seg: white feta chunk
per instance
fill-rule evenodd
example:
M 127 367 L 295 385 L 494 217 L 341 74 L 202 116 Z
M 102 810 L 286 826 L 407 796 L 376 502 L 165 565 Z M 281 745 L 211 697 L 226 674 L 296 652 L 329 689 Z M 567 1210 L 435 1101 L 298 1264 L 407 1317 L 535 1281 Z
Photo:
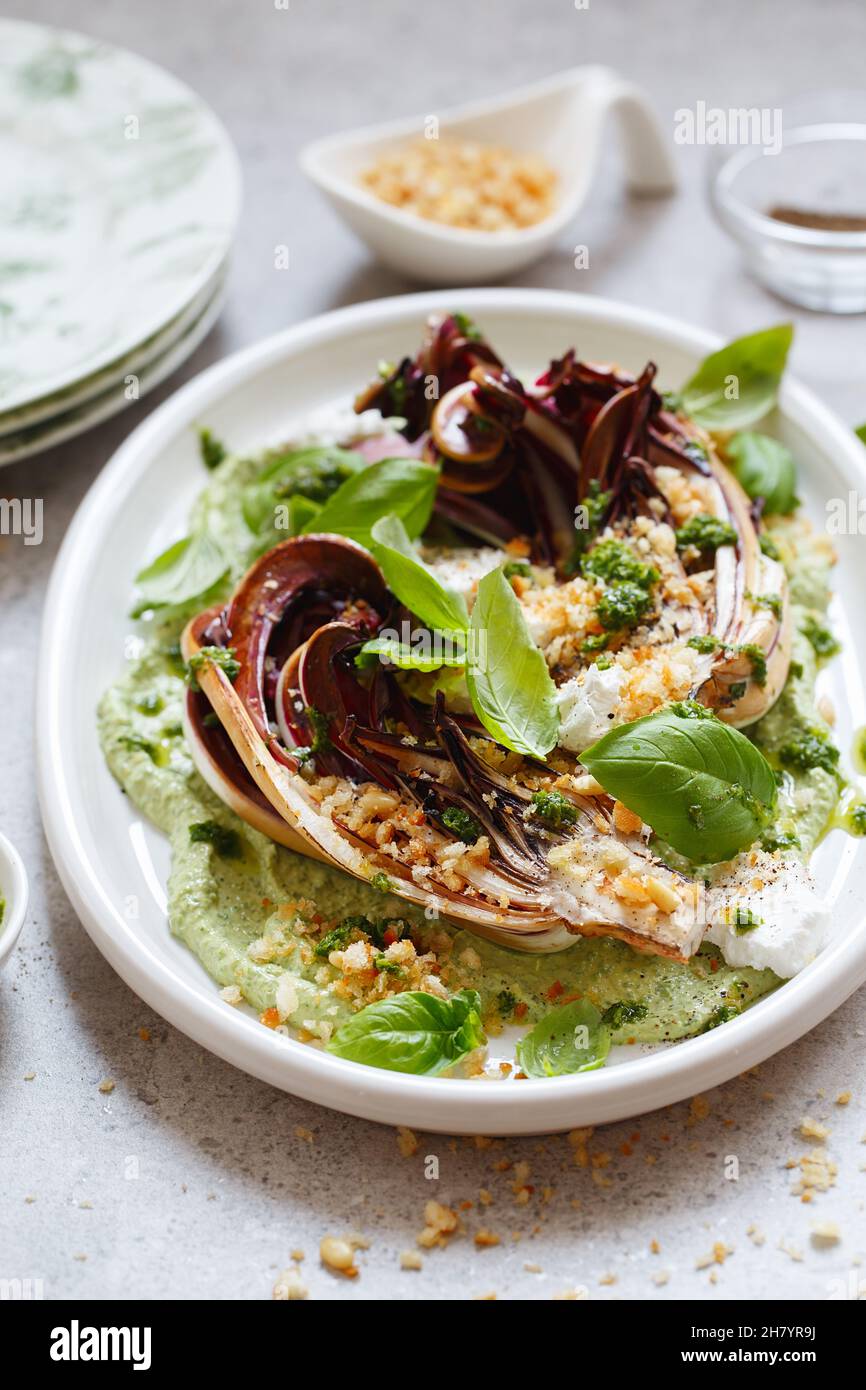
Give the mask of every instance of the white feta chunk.
M 794 858 L 775 863 L 769 877 L 754 867 L 738 870 L 735 878 L 741 891 L 736 891 L 729 880 L 707 891 L 707 917 L 712 924 L 706 932 L 706 939 L 719 946 L 727 963 L 735 967 L 745 966 L 772 970 L 782 978 L 789 978 L 800 971 L 813 960 L 827 940 L 831 919 L 829 910 L 804 867 Z
M 615 664 L 604 670 L 592 665 L 583 674 L 571 678 L 558 689 L 557 700 L 560 716 L 559 745 L 578 754 L 595 742 L 611 727 L 626 678 L 626 672 Z
M 470 548 L 455 548 L 443 555 L 435 555 L 426 562 L 441 585 L 464 598 L 470 612 L 473 605 L 478 582 L 487 574 L 498 567 L 505 558 L 502 551 L 492 547 Z

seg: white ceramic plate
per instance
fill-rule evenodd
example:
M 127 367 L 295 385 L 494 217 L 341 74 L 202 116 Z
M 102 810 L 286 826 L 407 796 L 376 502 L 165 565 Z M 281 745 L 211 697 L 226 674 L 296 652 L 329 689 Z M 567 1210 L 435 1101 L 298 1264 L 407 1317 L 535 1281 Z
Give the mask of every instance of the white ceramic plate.
M 34 455 L 76 436 L 119 413 L 134 401 L 141 399 L 179 368 L 204 340 L 220 315 L 225 299 L 225 277 L 223 273 L 208 287 L 204 297 L 197 297 L 194 317 L 183 315 L 181 331 L 159 336 L 160 344 L 157 352 L 144 354 L 143 360 L 132 354 L 116 379 L 114 372 L 108 373 L 109 385 L 75 405 L 26 428 L 0 436 L 0 467 Z M 132 375 L 136 378 L 135 395 L 130 395 Z
M 134 55 L 82 35 L 30 24 L 0 20 L 0 301 L 0 411 L 10 411 L 61 391 L 135 349 L 171 321 L 205 287 L 228 252 L 240 205 L 240 172 L 234 149 L 216 117 L 189 88 L 167 73 Z
M 211 278 L 178 315 L 151 337 L 129 352 L 99 370 L 58 392 L 11 411 L 0 413 L 0 451 L 7 439 L 83 407 L 105 393 L 132 373 L 138 374 L 185 337 L 198 321 L 225 281 L 228 271 L 228 260 L 224 260 Z
M 866 978 L 866 843 L 833 833 L 814 857 L 817 876 L 833 907 L 835 937 L 808 969 L 739 1018 L 703 1036 L 637 1056 L 589 1074 L 508 1084 L 413 1077 L 357 1066 L 280 1036 L 226 1005 L 194 957 L 169 934 L 163 908 L 168 846 L 137 814 L 106 771 L 96 737 L 94 708 L 103 689 L 116 677 L 130 630 L 126 601 L 136 569 L 184 531 L 188 508 L 204 481 L 193 428 L 203 421 L 232 447 L 247 450 L 280 440 L 297 416 L 352 395 L 382 360 L 396 359 L 417 345 L 425 316 L 438 307 L 462 308 L 476 318 L 507 361 L 539 367 L 573 343 L 583 356 L 640 368 L 649 357 L 659 364 L 662 384 L 679 385 L 717 339 L 650 312 L 593 298 L 546 291 L 493 289 L 416 295 L 353 306 L 302 325 L 232 356 L 189 383 L 137 428 L 98 478 L 69 529 L 46 601 L 36 714 L 40 795 L 48 840 L 64 885 L 94 942 L 132 988 L 167 1019 L 226 1060 L 296 1095 L 375 1120 L 449 1132 L 530 1133 L 614 1120 L 682 1099 L 752 1066 L 816 1025 Z M 866 488 L 866 455 L 860 442 L 801 385 L 788 381 L 772 426 L 798 457 L 802 496 L 820 524 L 825 498 Z M 856 536 L 839 538 L 838 596 L 833 617 L 845 653 L 822 677 L 839 710 L 838 738 L 844 750 L 864 716 L 866 556 Z

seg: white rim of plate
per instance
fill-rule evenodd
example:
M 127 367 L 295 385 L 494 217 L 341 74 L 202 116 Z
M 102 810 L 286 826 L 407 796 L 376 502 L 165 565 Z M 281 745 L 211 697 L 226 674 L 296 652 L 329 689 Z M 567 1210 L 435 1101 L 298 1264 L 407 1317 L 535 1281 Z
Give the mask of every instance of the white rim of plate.
M 226 256 L 207 283 L 172 321 L 134 350 L 63 392 L 10 412 L 0 412 L 0 452 L 5 439 L 68 414 L 103 396 L 129 373 L 140 374 L 179 342 L 191 331 L 226 280 L 229 272 L 230 256 Z
M 210 174 L 218 167 L 220 222 L 211 247 L 202 257 L 195 270 L 174 293 L 165 297 L 160 308 L 142 316 L 135 328 L 118 337 L 110 346 L 84 359 L 73 369 L 61 370 L 39 382 L 35 390 L 23 386 L 0 402 L 0 409 L 5 412 L 23 408 L 98 372 L 140 346 L 170 324 L 207 285 L 228 255 L 233 242 L 241 207 L 242 193 L 242 174 L 238 155 L 225 127 L 212 109 L 194 90 L 168 70 L 128 50 L 73 30 L 0 17 L 0 37 L 7 39 L 16 31 L 25 43 L 43 35 L 46 46 L 65 42 L 83 46 L 118 59 L 141 75 L 142 80 L 171 88 L 176 101 L 188 104 L 213 141 L 215 153 Z
M 139 379 L 139 395 L 134 399 L 126 399 L 122 387 L 123 377 L 91 400 L 82 401 L 68 412 L 63 412 L 55 418 L 42 421 L 45 433 L 11 451 L 5 447 L 5 437 L 0 437 L 0 468 L 34 456 L 75 437 L 114 417 L 128 407 L 137 403 L 179 369 L 202 343 L 215 325 L 224 307 L 227 289 L 223 276 L 211 290 L 210 297 L 199 309 L 198 316 L 177 340 L 169 342 L 157 356 L 140 365 L 136 374 Z
M 57 559 L 47 595 L 37 683 L 38 785 L 46 836 L 62 882 L 90 937 L 130 987 L 165 1018 L 214 1053 L 257 1077 L 301 1097 L 369 1119 L 410 1124 L 429 1131 L 517 1135 L 561 1131 L 577 1124 L 610 1122 L 673 1103 L 719 1084 L 795 1041 L 835 1009 L 866 979 L 866 938 L 862 921 L 827 946 L 805 970 L 721 1029 L 653 1051 L 626 1064 L 570 1077 L 522 1080 L 516 1088 L 477 1081 L 409 1076 L 351 1063 L 273 1033 L 251 1017 L 225 1007 L 215 985 L 212 996 L 202 995 L 155 956 L 108 897 L 80 842 L 72 789 L 65 774 L 60 715 L 65 648 L 84 609 L 88 546 L 121 501 L 132 479 L 178 427 L 202 416 L 227 388 L 236 389 L 293 350 L 383 322 L 420 324 L 426 314 L 454 302 L 481 316 L 487 307 L 531 314 L 549 310 L 616 327 L 638 328 L 660 340 L 700 356 L 722 345 L 720 337 L 648 310 L 612 301 L 553 290 L 507 289 L 434 291 L 363 303 L 320 316 L 234 354 L 186 384 L 133 432 L 93 485 L 74 518 Z M 855 436 L 802 384 L 786 379 L 779 404 L 792 423 L 832 451 L 850 476 L 866 490 L 866 456 Z

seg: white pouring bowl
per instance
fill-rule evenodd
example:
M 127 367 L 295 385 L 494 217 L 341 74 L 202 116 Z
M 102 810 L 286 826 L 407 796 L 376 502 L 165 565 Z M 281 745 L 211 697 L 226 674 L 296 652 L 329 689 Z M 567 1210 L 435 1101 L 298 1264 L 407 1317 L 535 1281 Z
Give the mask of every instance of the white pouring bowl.
M 321 189 L 339 215 L 383 263 L 421 283 L 459 285 L 501 279 L 539 258 L 552 246 L 563 229 L 573 221 L 586 200 L 602 150 L 602 138 L 609 113 L 617 112 L 621 129 L 627 181 L 632 192 L 649 196 L 673 192 L 677 182 L 670 146 L 643 92 L 607 67 L 591 66 L 574 68 L 496 98 L 470 103 L 437 114 L 440 135 L 502 146 L 543 157 L 557 173 L 559 193 L 553 212 L 533 227 L 491 232 L 461 229 L 430 221 L 392 206 L 362 188 L 359 175 L 383 153 L 423 135 L 428 116 L 415 116 L 331 136 L 309 144 L 299 153 L 302 170 Z
M 0 928 L 0 969 L 6 964 L 14 949 L 24 923 L 28 900 L 28 880 L 22 859 L 12 844 L 4 835 L 0 834 L 0 897 L 6 903 Z

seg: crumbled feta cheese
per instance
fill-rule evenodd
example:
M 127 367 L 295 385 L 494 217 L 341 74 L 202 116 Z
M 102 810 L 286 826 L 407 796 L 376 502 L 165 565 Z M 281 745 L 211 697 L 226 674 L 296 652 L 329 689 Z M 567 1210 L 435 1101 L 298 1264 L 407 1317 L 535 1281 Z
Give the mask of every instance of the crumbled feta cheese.
M 347 441 L 362 439 L 383 433 L 389 425 L 378 410 L 368 410 L 356 415 L 350 404 L 342 404 L 319 407 L 302 418 L 288 436 L 284 443 L 287 447 L 298 449 L 319 445 L 345 445 Z
M 744 865 L 717 887 L 709 889 L 707 895 L 707 916 L 711 924 L 705 938 L 719 946 L 728 965 L 772 970 L 782 978 L 789 978 L 807 966 L 825 943 L 831 920 L 830 913 L 803 866 L 797 860 L 787 859 L 768 868 Z M 735 923 L 738 909 L 740 918 L 751 916 L 759 924 L 745 929 Z
M 568 750 L 579 753 L 596 741 L 610 728 L 627 674 L 617 665 L 601 670 L 593 664 L 581 676 L 573 677 L 561 686 L 557 693 L 557 702 L 560 714 L 559 744 Z
M 291 976 L 283 973 L 278 982 L 275 994 L 275 1006 L 281 1022 L 289 1017 L 298 1009 L 298 998 L 295 984 Z
M 476 548 L 456 548 L 429 561 L 429 566 L 440 584 L 463 597 L 471 611 L 478 583 L 485 575 L 498 567 L 503 559 L 503 551 L 490 547 Z

